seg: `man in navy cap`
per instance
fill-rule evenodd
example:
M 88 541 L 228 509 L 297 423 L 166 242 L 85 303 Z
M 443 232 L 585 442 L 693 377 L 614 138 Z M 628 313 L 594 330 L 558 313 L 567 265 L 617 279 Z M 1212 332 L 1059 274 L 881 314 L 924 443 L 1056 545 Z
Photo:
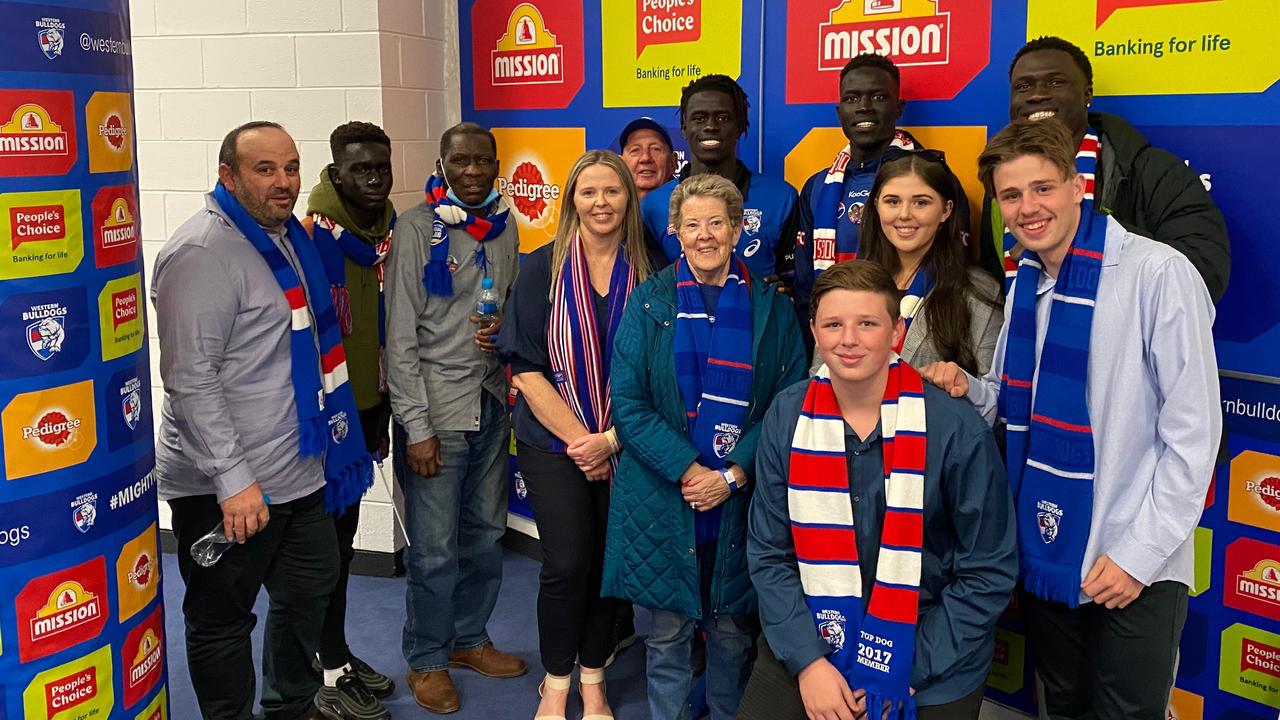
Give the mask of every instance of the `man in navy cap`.
M 677 166 L 677 159 L 669 133 L 661 124 L 648 117 L 641 117 L 628 122 L 619 136 L 620 153 L 631 173 L 642 200 L 649 192 L 674 178 Z

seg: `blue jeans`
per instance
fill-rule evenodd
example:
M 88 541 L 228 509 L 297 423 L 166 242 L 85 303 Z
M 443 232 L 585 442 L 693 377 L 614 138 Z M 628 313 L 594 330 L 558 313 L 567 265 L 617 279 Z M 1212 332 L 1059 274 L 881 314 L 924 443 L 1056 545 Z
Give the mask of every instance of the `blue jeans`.
M 647 662 L 648 696 L 652 720 L 689 720 L 690 716 L 687 703 L 692 683 L 691 660 L 691 644 L 697 621 L 682 614 L 663 610 L 652 610 L 653 626 L 646 643 L 648 651 Z M 748 616 L 721 615 L 711 622 L 706 647 L 707 698 L 712 720 L 732 720 L 735 716 L 750 673 L 749 654 L 752 643 L 752 631 Z
M 502 578 L 502 552 L 499 542 L 506 530 L 509 416 L 503 403 L 484 390 L 479 431 L 438 431 L 442 464 L 434 478 L 420 477 L 409 468 L 405 451 L 408 435 L 397 425 L 394 467 L 404 487 L 406 535 L 410 544 L 407 555 L 406 621 L 402 637 L 402 652 L 410 669 L 421 672 L 446 669 L 451 651 L 478 647 L 488 641 L 486 626 L 496 602 Z

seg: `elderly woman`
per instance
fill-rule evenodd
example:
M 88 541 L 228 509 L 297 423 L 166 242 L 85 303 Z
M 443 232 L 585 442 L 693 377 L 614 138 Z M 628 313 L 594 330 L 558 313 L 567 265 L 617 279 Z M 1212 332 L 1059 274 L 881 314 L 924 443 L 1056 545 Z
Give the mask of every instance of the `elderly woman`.
M 652 263 L 646 254 L 636 187 L 622 159 L 609 151 L 590 151 L 577 160 L 568 177 L 562 218 L 553 242 L 531 253 L 523 264 L 498 342 L 500 355 L 511 365 L 512 384 L 519 392 L 513 417 L 519 467 L 527 486 L 543 552 L 537 612 L 541 659 L 547 675 L 539 691 L 543 695 L 534 717 L 545 720 L 563 720 L 574 664 L 581 664 L 580 687 L 586 720 L 613 718 L 604 692 L 603 669 L 611 650 L 616 601 L 600 597 L 600 586 L 611 481 L 619 445 L 613 425 L 610 391 L 613 341 L 633 288 L 647 277 Z
M 706 668 L 708 699 L 713 720 L 733 718 L 748 676 L 756 600 L 748 575 L 745 540 L 759 422 L 778 391 L 805 377 L 805 355 L 792 303 L 767 284 L 751 276 L 733 254 L 743 223 L 742 197 L 732 182 L 715 175 L 697 175 L 677 184 L 670 201 L 670 223 L 675 227 L 683 253 L 673 265 L 655 274 L 633 292 L 615 340 L 612 389 L 614 418 L 623 449 L 613 487 L 602 592 L 652 609 L 654 627 L 648 639 L 648 696 L 652 720 L 675 720 L 681 716 L 691 686 L 690 641 L 698 623 L 708 631 Z

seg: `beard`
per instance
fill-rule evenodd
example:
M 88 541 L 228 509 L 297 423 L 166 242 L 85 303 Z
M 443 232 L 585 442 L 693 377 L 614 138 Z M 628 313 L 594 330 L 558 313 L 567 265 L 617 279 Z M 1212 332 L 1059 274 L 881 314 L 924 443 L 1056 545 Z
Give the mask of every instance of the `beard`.
M 291 201 L 287 208 L 279 207 L 271 202 L 271 195 L 259 197 L 253 194 L 245 184 L 237 184 L 237 189 L 232 193 L 254 220 L 264 227 L 273 228 L 283 225 L 291 216 L 298 197 L 297 193 L 289 192 Z

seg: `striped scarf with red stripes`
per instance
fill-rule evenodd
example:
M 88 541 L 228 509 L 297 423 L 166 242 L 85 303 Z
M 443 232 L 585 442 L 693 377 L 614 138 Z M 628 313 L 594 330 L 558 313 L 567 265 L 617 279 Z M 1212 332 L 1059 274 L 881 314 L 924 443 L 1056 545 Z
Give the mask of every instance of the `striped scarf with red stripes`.
M 1094 128 L 1088 127 L 1078 148 L 1076 159 L 1076 171 L 1085 179 L 1086 191 L 1082 212 L 1092 212 L 1096 169 L 1101 149 L 1100 135 Z M 1019 264 L 1010 254 L 1017 242 L 1006 223 L 1004 228 L 1003 239 L 1004 252 L 1003 259 L 1006 283 L 1005 291 L 1008 293 L 1017 274 Z
M 260 253 L 279 285 L 290 308 L 290 354 L 292 383 L 299 424 L 299 456 L 324 456 L 326 511 L 337 514 L 356 503 L 372 484 L 372 457 L 367 450 L 347 372 L 346 359 L 339 325 L 328 289 L 329 283 L 319 252 L 299 221 L 291 214 L 285 226 L 285 241 L 290 244 L 306 282 L 304 286 L 295 267 L 256 221 L 222 184 L 218 182 L 214 191 L 215 200 L 248 241 Z
M 425 187 L 425 201 L 433 211 L 433 231 L 430 243 L 428 260 L 423 269 L 423 285 L 429 294 L 444 297 L 452 297 L 453 291 L 449 229 L 462 229 L 479 243 L 472 260 L 488 276 L 485 243 L 501 236 L 506 229 L 510 210 L 495 211 L 502 204 L 496 200 L 481 208 L 470 208 L 459 204 L 451 194 L 444 177 L 437 173 L 428 177 Z
M 1037 597 L 1076 607 L 1079 599 L 1082 567 L 1091 524 L 1095 462 L 1094 443 L 1086 397 L 1092 321 L 1105 247 L 1107 217 L 1093 211 L 1093 179 L 1086 176 L 1086 190 L 1076 234 L 1057 274 L 1044 339 L 1037 368 L 1037 293 L 1043 265 L 1036 253 L 1025 249 L 1018 265 L 1008 329 L 998 405 L 999 416 L 1006 424 L 1006 466 L 1015 501 L 1021 577 L 1026 590 Z
M 818 633 L 833 649 L 827 659 L 841 672 L 851 688 L 865 688 L 867 707 L 878 715 L 885 702 L 892 704 L 891 718 L 915 718 L 915 706 L 910 692 L 922 562 L 924 474 L 926 451 L 926 416 L 921 376 L 895 353 L 890 356 L 889 372 L 881 408 L 881 431 L 886 502 L 873 590 L 863 613 L 863 586 L 852 508 L 845 439 L 845 423 L 825 364 L 810 382 L 792 440 L 788 478 L 788 507 L 801 584 Z

